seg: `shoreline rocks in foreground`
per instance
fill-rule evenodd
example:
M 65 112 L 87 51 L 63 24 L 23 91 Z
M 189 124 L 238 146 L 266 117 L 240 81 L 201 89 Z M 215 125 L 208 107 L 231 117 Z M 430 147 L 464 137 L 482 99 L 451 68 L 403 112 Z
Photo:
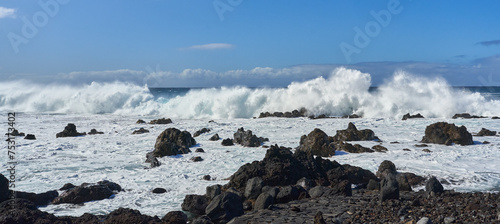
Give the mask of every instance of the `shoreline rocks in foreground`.
M 425 131 L 425 135 L 420 142 L 425 143 L 432 143 L 450 145 L 453 143 L 461 145 L 470 145 L 474 144 L 472 137 L 472 135 L 468 132 L 465 126 L 456 127 L 458 126 L 444 122 L 437 122 L 426 127 Z

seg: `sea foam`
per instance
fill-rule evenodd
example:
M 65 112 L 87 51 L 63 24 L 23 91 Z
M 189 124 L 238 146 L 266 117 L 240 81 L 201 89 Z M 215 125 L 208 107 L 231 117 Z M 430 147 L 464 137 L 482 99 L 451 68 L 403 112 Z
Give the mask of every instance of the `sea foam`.
M 342 67 L 334 70 L 328 78 L 320 77 L 302 82 L 294 82 L 283 88 L 264 88 L 230 87 L 193 89 L 183 95 L 168 98 L 153 96 L 147 87 L 126 83 L 95 83 L 80 86 L 54 85 L 45 86 L 21 81 L 2 83 L 0 87 L 0 110 L 8 110 L 22 112 L 84 114 L 97 114 L 108 113 L 128 115 L 155 115 L 182 118 L 250 118 L 256 116 L 261 112 L 290 111 L 304 107 L 313 115 L 341 116 L 355 113 L 367 117 L 381 117 L 398 118 L 407 113 L 420 113 L 426 117 L 447 118 L 456 113 L 466 112 L 477 115 L 489 116 L 496 115 L 500 109 L 500 100 L 488 100 L 480 94 L 452 88 L 443 78 L 432 79 L 414 76 L 403 71 L 397 72 L 375 91 L 370 91 L 371 81 L 370 74 Z

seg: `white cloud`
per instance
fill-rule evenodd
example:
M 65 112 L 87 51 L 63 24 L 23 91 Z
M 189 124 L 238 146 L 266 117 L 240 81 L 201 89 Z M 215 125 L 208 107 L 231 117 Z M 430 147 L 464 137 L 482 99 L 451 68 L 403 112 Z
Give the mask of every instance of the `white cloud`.
M 15 18 L 15 14 L 16 10 L 11 8 L 0 7 L 0 19 L 3 18 L 12 17 L 10 18 Z
M 194 45 L 183 49 L 190 50 L 211 50 L 226 49 L 230 49 L 235 47 L 234 45 L 225 43 L 209 43 L 211 44 L 198 45 Z

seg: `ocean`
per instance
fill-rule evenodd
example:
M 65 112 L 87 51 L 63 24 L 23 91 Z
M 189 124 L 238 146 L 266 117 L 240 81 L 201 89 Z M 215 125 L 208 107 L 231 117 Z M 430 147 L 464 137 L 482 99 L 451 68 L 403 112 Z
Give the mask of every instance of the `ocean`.
M 239 127 L 271 140 L 264 145 L 276 144 L 294 148 L 299 145 L 300 137 L 319 127 L 331 136 L 352 122 L 360 129 L 372 129 L 389 151 L 385 153 L 354 154 L 342 152 L 328 159 L 365 168 L 375 172 L 382 160 L 391 160 L 400 172 L 411 172 L 424 176 L 435 176 L 443 182 L 445 188 L 460 191 L 500 191 L 500 185 L 500 136 L 473 137 L 475 144 L 470 146 L 449 146 L 429 144 L 427 153 L 414 146 L 422 139 L 426 126 L 441 121 L 463 125 L 473 134 L 484 128 L 500 132 L 500 119 L 491 119 L 492 116 L 500 116 L 500 87 L 452 87 L 442 79 L 430 79 L 399 73 L 382 85 L 372 88 L 370 75 L 353 70 L 339 69 L 330 76 L 290 84 L 282 88 L 223 87 L 215 88 L 155 88 L 127 83 L 98 83 L 76 86 L 58 84 L 42 85 L 21 81 L 0 84 L 0 127 L 7 133 L 9 112 L 15 112 L 15 129 L 28 134 L 35 134 L 37 140 L 15 139 L 17 148 L 16 190 L 39 193 L 60 188 L 66 183 L 92 183 L 106 179 L 120 184 L 125 190 L 110 199 L 90 202 L 80 205 L 50 205 L 39 209 L 59 215 L 105 214 L 120 207 L 138 209 L 142 214 L 163 216 L 169 211 L 178 210 L 186 194 L 204 194 L 206 186 L 227 183 L 227 179 L 243 164 L 263 159 L 266 148 L 247 148 L 236 145 L 227 147 L 207 139 L 217 132 L 221 138 L 231 138 Z M 194 148 L 203 148 L 205 152 L 159 158 L 162 166 L 151 169 L 145 161 L 146 153 L 153 150 L 156 137 L 169 126 L 192 133 L 202 128 L 211 128 L 210 132 L 196 137 L 197 144 Z M 265 118 L 253 119 L 263 112 L 290 111 L 304 107 L 313 115 L 323 114 L 336 117 L 357 114 L 363 117 L 358 119 Z M 75 123 L 79 132 L 88 132 L 94 128 L 105 134 L 68 138 L 56 138 L 56 133 L 61 132 L 68 123 Z M 139 118 L 148 121 L 164 117 L 173 119 L 173 123 L 165 125 L 135 124 Z M 466 113 L 488 117 L 480 119 L 451 119 L 455 113 Z M 7 149 L 2 152 L 1 174 L 7 175 Z M 424 115 L 425 119 L 400 120 L 405 113 Z M 150 130 L 147 134 L 132 135 L 133 131 L 142 127 Z M 152 190 L 158 187 L 168 189 L 166 194 L 152 194 Z M 368 148 L 380 143 L 370 141 L 356 142 Z M 203 162 L 191 162 L 192 156 L 202 156 Z M 215 179 L 211 181 L 202 180 L 207 173 Z

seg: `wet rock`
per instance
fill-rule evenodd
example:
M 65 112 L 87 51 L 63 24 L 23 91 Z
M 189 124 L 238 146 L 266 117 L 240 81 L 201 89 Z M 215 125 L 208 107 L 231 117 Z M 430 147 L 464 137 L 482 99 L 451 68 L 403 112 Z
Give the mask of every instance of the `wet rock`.
M 422 139 L 422 143 L 432 143 L 450 145 L 453 143 L 463 145 L 472 145 L 473 143 L 472 136 L 467 130 L 465 126 L 458 127 L 453 124 L 449 124 L 445 122 L 438 122 L 427 126 L 425 131 L 425 135 Z
M 301 187 L 305 189 L 306 190 L 308 190 L 315 186 L 315 183 L 311 180 L 305 177 L 304 177 L 300 179 L 299 179 L 296 184 L 296 185 Z
M 63 185 L 64 186 L 59 189 L 60 191 L 61 189 L 61 191 L 70 189 L 76 187 L 76 186 L 70 183 L 67 183 Z
M 198 162 L 203 161 L 203 158 L 199 156 L 194 156 L 196 157 L 192 157 L 190 160 L 194 162 Z
M 190 212 L 197 215 L 204 215 L 208 204 L 208 201 L 206 197 L 202 195 L 196 195 L 190 194 L 192 195 L 186 195 L 184 200 L 181 206 L 182 210 Z
M 426 193 L 430 196 L 434 195 L 437 193 L 442 193 L 444 190 L 443 186 L 441 184 L 437 179 L 436 177 L 431 177 L 426 183 L 425 189 Z
M 266 209 L 267 208 L 271 205 L 274 204 L 274 197 L 268 192 L 262 192 L 257 198 L 254 205 L 254 210 Z
M 494 136 L 498 133 L 495 131 L 491 131 L 485 128 L 482 128 L 477 134 L 476 136 Z
M 117 184 L 109 181 L 99 182 L 96 184 L 84 184 L 67 190 L 53 200 L 52 204 L 59 204 L 66 203 L 75 204 L 79 204 L 91 201 L 100 200 L 106 199 L 110 197 L 115 193 L 121 191 L 121 187 Z
M 320 129 L 316 128 L 307 135 L 303 135 L 300 140 L 300 144 L 297 148 L 297 150 L 306 152 L 311 153 L 314 155 L 318 155 L 324 157 L 329 157 L 335 155 L 335 143 L 329 138 L 327 134 Z
M 215 197 L 211 202 L 210 202 L 206 208 L 205 212 L 210 219 L 215 223 L 226 223 L 235 217 L 240 216 L 244 214 L 243 206 L 241 198 L 236 194 L 229 192 L 225 192 Z
M 424 149 L 421 151 L 428 153 L 432 153 L 432 151 L 428 149 Z
M 105 219 L 104 224 L 125 223 L 130 223 L 159 224 L 163 223 L 157 216 L 153 217 L 141 214 L 141 212 L 137 210 L 126 208 L 119 208 L 115 210 L 108 214 L 106 220 Z
M 261 190 L 263 186 L 263 182 L 261 177 L 255 177 L 250 179 L 249 179 L 246 184 L 246 187 L 244 192 L 244 196 L 248 199 L 255 199 L 261 194 Z
M 188 220 L 188 218 L 186 214 L 181 211 L 170 211 L 172 212 L 168 212 L 161 220 L 169 224 L 186 224 Z
M 132 134 L 140 134 L 149 133 L 150 131 L 146 129 L 142 128 L 138 129 L 140 130 L 134 130 Z
M 206 189 L 206 196 L 210 202 L 210 200 L 211 200 L 218 195 L 221 194 L 222 190 L 222 186 L 220 185 L 214 185 L 210 186 L 207 186 Z
M 267 112 L 261 112 L 258 118 L 273 117 L 282 117 L 289 118 L 306 117 L 307 115 L 307 110 L 304 108 L 299 109 L 301 110 L 294 110 L 290 112 L 272 112 L 274 113 Z
M 250 147 L 257 147 L 261 146 L 263 142 L 268 141 L 270 141 L 266 138 L 258 137 L 255 134 L 254 136 L 251 130 L 249 130 L 245 131 L 243 127 L 240 127 L 237 132 L 235 132 L 233 136 L 235 142 L 243 146 Z
M 169 118 L 165 119 L 167 118 L 160 118 L 162 119 L 153 120 L 148 123 L 151 124 L 168 124 L 172 123 L 172 120 Z
M 394 163 L 388 160 L 384 160 L 379 166 L 379 167 L 376 173 L 376 176 L 381 179 L 388 174 L 397 174 L 397 172 L 396 167 Z
M 337 134 L 332 138 L 336 141 L 361 141 L 380 140 L 375 135 L 373 131 L 369 129 L 359 130 L 357 130 L 356 126 L 351 122 L 350 122 L 347 129 L 343 130 L 337 130 Z
M 428 147 L 428 145 L 426 144 L 416 144 L 413 146 L 418 147 Z
M 159 135 L 156 140 L 155 149 L 152 154 L 156 157 L 170 156 L 180 154 L 185 154 L 190 152 L 188 148 L 196 144 L 195 138 L 192 138 L 190 133 L 186 131 L 181 131 L 175 128 L 168 128 Z
M 91 130 L 88 134 L 88 135 L 103 134 L 105 133 L 103 132 L 98 131 L 95 129 L 91 129 Z
M 209 140 L 212 141 L 218 141 L 220 138 L 218 134 L 217 133 L 215 134 L 211 137 L 210 138 Z
M 390 173 L 386 175 L 385 176 L 381 182 L 380 197 L 380 201 L 384 201 L 390 199 L 399 199 L 399 185 L 396 179 L 396 175 Z
M 461 118 L 465 119 L 480 118 L 486 118 L 486 117 L 474 115 L 470 115 L 469 113 L 463 113 L 459 114 L 455 114 L 452 118 L 454 119 Z
M 27 134 L 24 139 L 29 140 L 36 140 L 36 138 L 34 134 Z
M 407 148 L 404 148 L 401 150 L 406 151 L 411 151 L 411 150 Z
M 140 119 L 136 121 L 136 124 L 145 124 L 146 122 L 144 120 Z
M 375 151 L 380 152 L 385 152 L 389 150 L 385 147 L 381 145 L 375 145 L 371 148 Z
M 197 131 L 193 134 L 193 137 L 197 137 L 201 135 L 202 134 L 207 133 L 211 131 L 212 130 L 207 128 L 203 128 Z
M 167 192 L 167 190 L 163 188 L 156 188 L 152 190 L 152 193 L 158 194 L 162 194 Z
M 234 145 L 233 140 L 234 139 L 226 138 L 228 139 L 225 139 L 220 143 L 224 146 L 230 146 Z
M 336 143 L 336 150 L 341 151 L 343 151 L 351 153 L 371 153 L 375 152 L 373 150 L 362 146 L 358 144 L 355 144 L 353 145 L 349 143 L 342 141 Z
M 402 121 L 403 120 L 418 118 L 425 118 L 419 113 L 415 115 L 411 115 L 408 113 L 406 114 L 402 117 Z
M 45 206 L 51 203 L 55 198 L 59 196 L 58 192 L 55 190 L 51 190 L 53 191 L 49 191 L 42 193 L 37 193 L 39 194 L 34 193 L 17 191 L 16 193 L 16 197 L 28 200 L 32 202 L 37 206 Z
M 81 133 L 77 132 L 75 124 L 69 123 L 68 124 L 63 131 L 56 134 L 56 138 L 63 137 L 73 137 L 85 135 L 87 134 L 85 132 Z
M 205 152 L 202 148 L 198 148 L 194 151 L 200 153 L 204 153 Z
M 204 180 L 210 181 L 211 180 L 211 176 L 209 175 L 204 175 L 203 177 L 203 181 Z
M 146 161 L 144 162 L 149 163 L 150 163 L 150 168 L 152 168 L 160 166 L 161 164 L 157 158 L 153 154 L 153 152 L 148 152 L 146 155 Z

